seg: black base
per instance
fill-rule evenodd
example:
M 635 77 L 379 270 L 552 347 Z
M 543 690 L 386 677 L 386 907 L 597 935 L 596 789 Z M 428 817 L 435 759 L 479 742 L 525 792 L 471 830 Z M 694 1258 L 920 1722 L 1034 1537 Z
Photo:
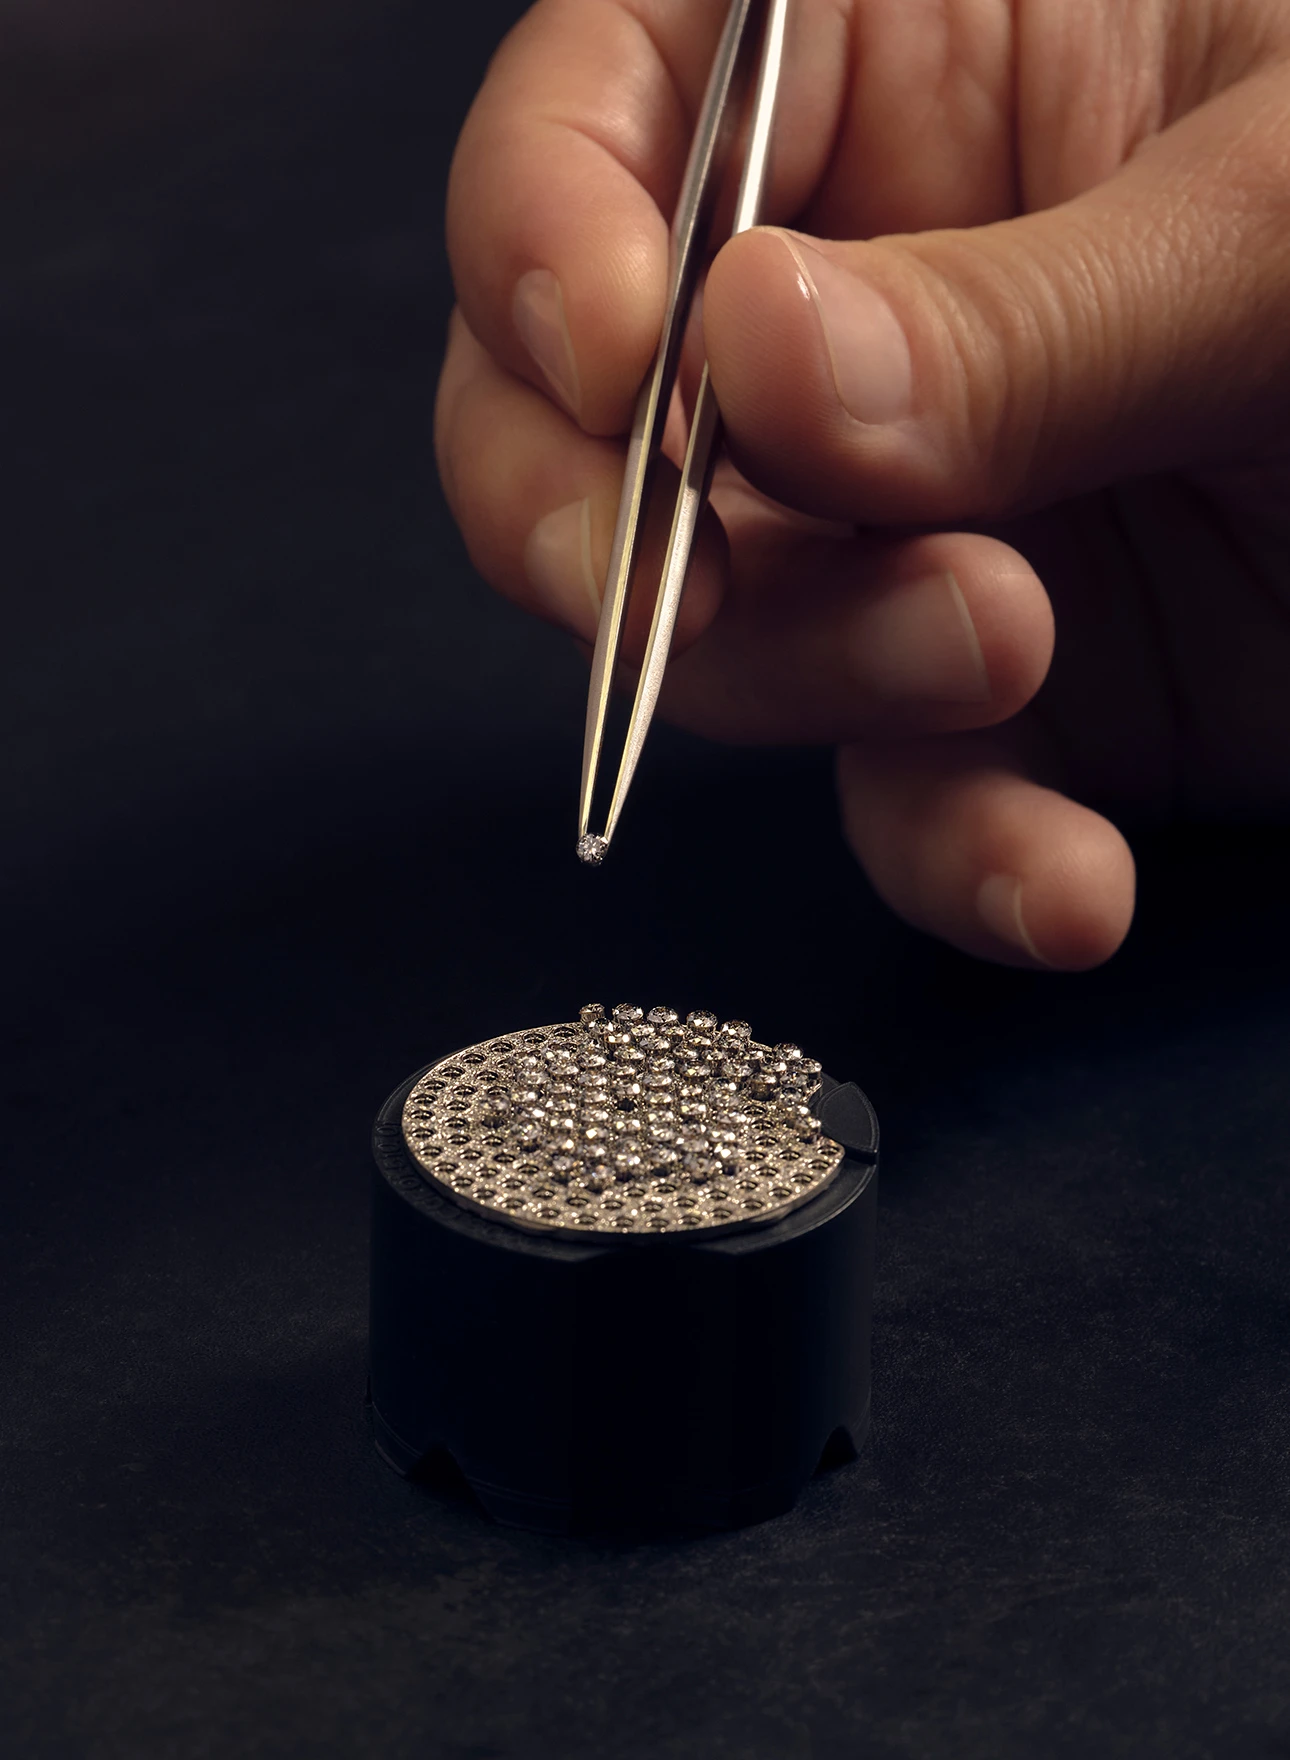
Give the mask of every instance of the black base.
M 821 1461 L 855 1453 L 869 1424 L 869 1345 L 877 1155 L 877 1120 L 860 1090 L 825 1080 L 815 1110 L 849 1154 L 827 1191 L 777 1222 L 709 1240 L 664 1236 L 585 1244 L 532 1235 L 468 1212 L 427 1184 L 404 1149 L 400 1125 L 402 1107 L 419 1071 L 390 1096 L 375 1123 L 370 1370 L 371 1417 L 377 1449 L 398 1472 L 414 1476 L 432 1457 L 450 1456 L 485 1509 L 499 1521 L 547 1531 L 738 1527 L 788 1510 Z

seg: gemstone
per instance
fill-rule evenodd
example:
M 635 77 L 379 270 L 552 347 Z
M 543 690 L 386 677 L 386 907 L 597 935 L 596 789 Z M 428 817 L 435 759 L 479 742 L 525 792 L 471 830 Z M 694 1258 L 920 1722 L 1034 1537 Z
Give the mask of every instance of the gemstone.
M 602 864 L 609 847 L 608 839 L 589 833 L 579 837 L 575 851 L 580 861 L 589 866 L 598 867 Z
M 679 1020 L 678 1012 L 665 1006 L 657 1005 L 649 1011 L 647 1018 L 648 1022 L 656 1027 L 668 1027 L 677 1025 Z
M 621 1028 L 629 1028 L 640 1023 L 643 1019 L 643 1011 L 640 1007 L 630 1004 L 620 1003 L 613 1008 L 613 1018 L 615 1025 Z
M 792 1129 L 795 1135 L 804 1140 L 814 1138 L 818 1130 L 818 1122 L 807 1106 L 799 1103 L 785 1109 L 782 1115 L 786 1124 Z
M 718 1021 L 716 1016 L 710 1012 L 702 1010 L 697 1010 L 687 1015 L 686 1024 L 689 1029 L 700 1034 L 707 1034 L 715 1031 L 718 1026 Z
M 486 1089 L 480 1096 L 476 1104 L 475 1116 L 484 1125 L 491 1128 L 500 1126 L 505 1123 L 510 1114 L 511 1104 L 507 1095 L 501 1088 Z
M 579 1012 L 579 1022 L 584 1027 L 592 1027 L 605 1024 L 605 1009 L 603 1004 L 593 1003 L 583 1005 Z

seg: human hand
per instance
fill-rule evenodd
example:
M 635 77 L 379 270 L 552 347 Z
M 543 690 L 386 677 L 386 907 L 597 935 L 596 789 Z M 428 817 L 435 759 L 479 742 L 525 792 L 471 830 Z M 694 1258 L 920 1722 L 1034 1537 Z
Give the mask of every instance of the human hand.
M 663 707 L 671 719 L 720 740 L 835 743 L 846 834 L 879 891 L 908 920 L 974 953 L 1011 963 L 1081 970 L 1113 952 L 1133 915 L 1133 861 L 1121 834 L 1094 806 L 1134 818 L 1282 813 L 1290 800 L 1290 10 L 1272 0 L 1184 0 L 1151 9 L 1102 0 L 944 0 L 798 0 L 792 19 L 766 213 L 794 230 L 762 229 L 727 243 L 706 280 L 702 330 L 733 462 L 720 469 L 683 606 Z M 445 487 L 477 567 L 507 596 L 589 640 L 594 633 L 633 403 L 662 324 L 670 211 L 726 0 L 541 0 L 500 49 L 460 140 L 449 195 L 449 241 L 459 300 L 440 389 L 436 437 Z

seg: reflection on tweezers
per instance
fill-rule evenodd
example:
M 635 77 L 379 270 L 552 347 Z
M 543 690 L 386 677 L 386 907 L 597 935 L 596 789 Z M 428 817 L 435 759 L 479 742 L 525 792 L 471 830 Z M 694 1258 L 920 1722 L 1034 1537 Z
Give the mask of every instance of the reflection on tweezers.
M 665 320 L 655 362 L 642 387 L 635 414 L 592 665 L 582 766 L 578 852 L 583 861 L 599 866 L 613 837 L 658 699 L 700 516 L 708 494 L 720 433 L 720 417 L 705 363 L 695 404 L 659 590 L 618 771 L 602 836 L 591 833 L 590 825 L 609 708 L 650 487 L 676 383 L 685 332 L 707 244 L 713 206 L 723 172 L 721 144 L 728 137 L 738 68 L 755 20 L 764 20 L 761 53 L 731 236 L 757 225 L 767 173 L 771 134 L 782 63 L 789 0 L 732 0 L 709 80 L 689 156 L 671 234 L 671 278 Z

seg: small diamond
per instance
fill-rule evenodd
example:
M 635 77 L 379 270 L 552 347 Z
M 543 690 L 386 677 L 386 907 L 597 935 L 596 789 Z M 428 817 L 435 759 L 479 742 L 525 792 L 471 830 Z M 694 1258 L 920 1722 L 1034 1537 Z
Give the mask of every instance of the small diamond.
M 714 1032 L 718 1025 L 717 1016 L 707 1011 L 699 1010 L 691 1012 L 687 1017 L 686 1024 L 694 1033 L 707 1034 Z
M 666 1027 L 678 1025 L 679 1016 L 675 1010 L 664 1006 L 655 1006 L 649 1012 L 647 1019 L 650 1024 L 656 1027 Z
M 618 1029 L 629 1028 L 640 1023 L 643 1018 L 643 1011 L 636 1005 L 621 1003 L 613 1008 L 613 1020 Z
M 578 838 L 576 849 L 578 859 L 588 866 L 598 867 L 602 864 L 609 847 L 608 839 L 589 833 Z
M 510 1115 L 511 1105 L 506 1092 L 497 1088 L 484 1090 L 479 1099 L 476 1109 L 476 1116 L 486 1127 L 495 1128 L 504 1124 Z
M 616 1151 L 613 1158 L 614 1170 L 618 1181 L 629 1181 L 644 1171 L 645 1163 L 643 1156 L 635 1149 L 625 1148 Z
M 579 1012 L 579 1022 L 585 1028 L 599 1026 L 603 1026 L 605 1019 L 605 1012 L 604 1005 L 599 1003 L 592 1003 L 583 1006 Z
M 796 1104 L 784 1110 L 785 1121 L 796 1136 L 805 1141 L 813 1140 L 818 1134 L 818 1122 L 807 1106 L 800 1104 Z

